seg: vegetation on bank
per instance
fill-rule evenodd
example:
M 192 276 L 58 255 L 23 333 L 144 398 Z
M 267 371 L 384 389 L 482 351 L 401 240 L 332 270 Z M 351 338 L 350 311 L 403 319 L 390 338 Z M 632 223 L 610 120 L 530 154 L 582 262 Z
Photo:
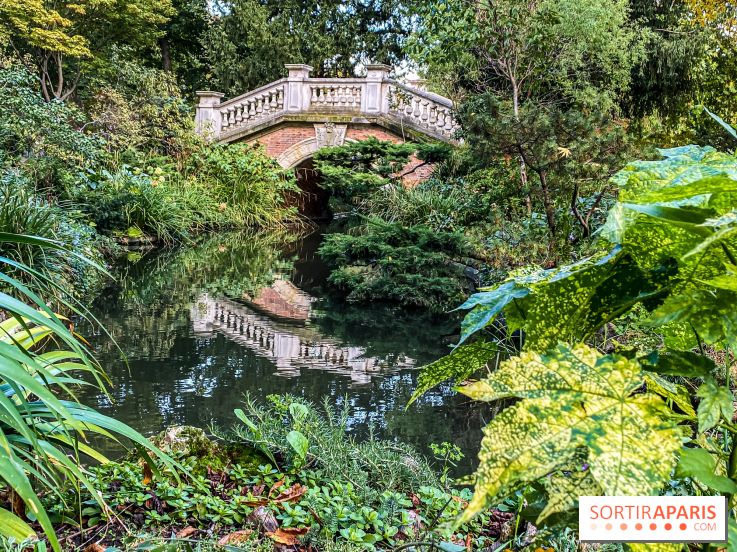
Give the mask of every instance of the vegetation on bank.
M 119 89 L 104 87 L 91 97 L 86 113 L 73 104 L 44 100 L 38 93 L 33 75 L 18 63 L 5 60 L 0 66 L 0 82 L 5 98 L 0 109 L 0 217 L 4 230 L 54 239 L 99 261 L 116 247 L 114 241 L 138 241 L 171 244 L 185 242 L 204 231 L 253 227 L 276 227 L 298 219 L 295 211 L 287 205 L 285 194 L 297 190 L 293 176 L 284 172 L 258 147 L 242 146 L 225 147 L 203 143 L 193 133 L 191 112 L 166 75 L 159 83 L 160 73 L 122 63 Z M 66 275 L 75 288 L 93 287 L 94 274 L 78 263 L 66 263 L 65 256 L 44 255 L 24 261 L 52 264 L 49 268 Z
M 730 534 L 737 535 L 734 512 L 737 477 L 733 387 L 737 266 L 735 161 L 732 129 L 702 106 L 733 122 L 737 12 L 731 3 L 708 0 L 499 0 L 470 3 L 464 0 L 325 1 L 317 10 L 303 2 L 278 0 L 0 1 L 0 331 L 0 477 L 3 482 L 0 527 L 15 548 L 36 529 L 59 551 L 58 528 L 74 547 L 106 530 L 126 534 L 114 546 L 155 538 L 141 548 L 190 546 L 191 537 L 242 537 L 255 550 L 300 544 L 324 550 L 385 548 L 426 541 L 443 550 L 488 546 L 573 548 L 577 494 L 723 494 L 731 500 Z M 221 147 L 202 143 L 192 134 L 191 93 L 206 88 L 238 93 L 281 77 L 283 62 L 315 64 L 315 76 L 349 75 L 367 61 L 419 66 L 432 88 L 456 100 L 461 147 L 361 142 L 319 152 L 314 160 L 336 203 L 353 214 L 348 231 L 328 237 L 321 253 L 333 266 L 331 282 L 355 302 L 386 301 L 443 312 L 459 303 L 470 279 L 489 285 L 466 300 L 459 347 L 423 372 L 417 394 L 452 376 L 469 396 L 500 407 L 485 430 L 473 497 L 434 473 L 411 451 L 394 443 L 352 443 L 338 413 L 323 414 L 294 398 L 275 398 L 267 410 L 249 403 L 240 428 L 222 435 L 227 455 L 185 460 L 178 467 L 136 432 L 77 403 L 74 392 L 84 373 L 101 386 L 105 375 L 63 314 L 86 312 L 75 300 L 95 287 L 100 265 L 119 240 L 184 243 L 199 232 L 248 226 L 279 226 L 295 216 L 284 197 L 296 184 L 256 147 Z M 87 459 L 102 460 L 86 436 L 126 436 L 159 458 L 143 455 L 149 469 L 133 460 L 86 468 Z M 399 182 L 411 153 L 436 166 L 432 179 L 410 189 Z M 702 144 L 655 152 L 652 145 Z M 451 461 L 456 451 L 446 446 L 440 454 Z M 222 283 L 241 293 L 237 278 Z M 511 357 L 496 368 L 500 350 Z M 243 454 L 243 442 L 258 452 Z
M 79 498 L 70 490 L 64 503 L 50 501 L 47 507 L 56 520 L 69 520 L 60 526 L 61 539 L 69 546 L 82 547 L 89 542 L 126 549 L 146 549 L 141 544 L 157 545 L 161 551 L 168 542 L 209 541 L 233 549 L 270 549 L 274 544 L 321 550 L 339 549 L 341 541 L 347 549 L 363 550 L 388 549 L 414 542 L 434 542 L 444 550 L 462 551 L 469 545 L 482 548 L 510 530 L 512 503 L 460 528 L 451 525 L 470 499 L 470 490 L 451 487 L 447 472 L 460 457 L 455 447 L 447 444 L 435 450 L 444 469 L 439 474 L 409 446 L 370 438 L 360 444 L 347 435 L 348 410 L 338 410 L 327 401 L 320 407 L 291 396 L 270 396 L 265 403 L 246 401 L 244 411 L 235 411 L 241 422 L 230 430 L 216 430 L 219 439 L 211 441 L 195 428 L 169 430 L 153 440 L 185 467 L 181 482 L 164 466 L 158 475 L 147 476 L 143 463 L 130 461 L 108 464 L 91 469 L 92 488 L 99 490 L 108 507 L 101 507 L 87 490 Z

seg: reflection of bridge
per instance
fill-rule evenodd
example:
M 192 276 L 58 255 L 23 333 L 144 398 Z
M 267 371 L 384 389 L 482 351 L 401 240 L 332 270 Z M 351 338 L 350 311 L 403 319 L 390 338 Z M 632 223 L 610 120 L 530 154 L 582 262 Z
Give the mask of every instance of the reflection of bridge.
M 365 357 L 363 347 L 341 346 L 336 340 L 320 334 L 315 328 L 308 325 L 281 322 L 259 313 L 240 302 L 221 298 L 215 299 L 204 293 L 196 301 L 191 310 L 191 318 L 195 336 L 209 337 L 218 332 L 231 340 L 248 348 L 258 355 L 267 358 L 276 365 L 278 374 L 289 377 L 297 376 L 305 368 L 322 370 L 350 377 L 354 384 L 365 384 L 370 382 L 372 374 L 416 365 L 414 359 L 406 358 L 390 364 L 376 357 Z

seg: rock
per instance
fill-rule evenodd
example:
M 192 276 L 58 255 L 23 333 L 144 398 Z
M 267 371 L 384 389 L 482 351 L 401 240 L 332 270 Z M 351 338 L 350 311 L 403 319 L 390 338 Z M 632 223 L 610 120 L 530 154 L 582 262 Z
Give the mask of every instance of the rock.
M 200 458 L 213 455 L 217 453 L 218 449 L 217 445 L 210 440 L 202 429 L 190 426 L 173 426 L 163 431 L 158 435 L 151 439 L 152 443 L 166 453 L 181 456 L 194 456 Z

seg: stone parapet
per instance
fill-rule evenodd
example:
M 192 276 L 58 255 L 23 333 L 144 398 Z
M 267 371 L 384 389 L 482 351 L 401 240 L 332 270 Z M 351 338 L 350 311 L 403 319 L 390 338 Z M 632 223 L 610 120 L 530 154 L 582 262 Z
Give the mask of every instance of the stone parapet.
M 387 120 L 397 127 L 411 132 L 423 134 L 433 139 L 454 143 L 458 127 L 454 114 L 452 100 L 399 82 L 389 78 L 391 66 L 375 64 L 366 66 L 367 74 L 365 78 L 310 78 L 311 66 L 300 64 L 287 64 L 288 77 L 271 83 L 225 102 L 221 102 L 222 94 L 217 92 L 198 92 L 199 102 L 196 109 L 196 128 L 198 133 L 216 142 L 229 142 L 247 138 L 250 134 L 260 132 L 269 126 L 279 124 L 286 119 L 294 120 L 301 117 L 312 122 L 357 121 L 362 118 Z

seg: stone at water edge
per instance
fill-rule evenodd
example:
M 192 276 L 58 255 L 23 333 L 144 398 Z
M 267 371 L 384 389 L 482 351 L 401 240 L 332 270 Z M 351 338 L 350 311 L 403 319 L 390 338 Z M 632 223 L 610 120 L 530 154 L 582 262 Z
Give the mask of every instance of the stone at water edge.
M 151 442 L 165 453 L 185 456 L 204 457 L 216 454 L 219 450 L 218 446 L 209 439 L 207 435 L 202 429 L 191 426 L 173 426 L 166 429 L 151 439 Z

